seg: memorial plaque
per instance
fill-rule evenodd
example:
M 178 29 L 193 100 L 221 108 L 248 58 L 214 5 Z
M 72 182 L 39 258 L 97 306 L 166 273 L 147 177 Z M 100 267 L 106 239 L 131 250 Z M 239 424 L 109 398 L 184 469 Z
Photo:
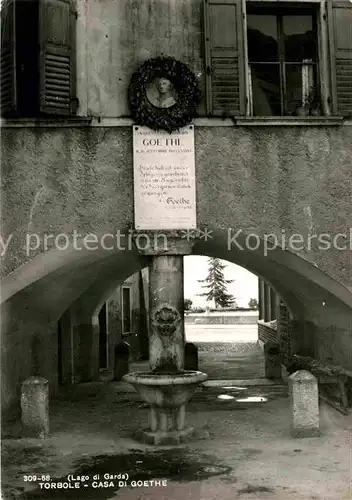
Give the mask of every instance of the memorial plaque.
M 194 152 L 194 125 L 189 125 L 176 132 L 170 134 L 164 131 L 155 131 L 146 127 L 133 126 L 134 193 L 135 229 L 196 229 L 196 223 L 195 157 Z

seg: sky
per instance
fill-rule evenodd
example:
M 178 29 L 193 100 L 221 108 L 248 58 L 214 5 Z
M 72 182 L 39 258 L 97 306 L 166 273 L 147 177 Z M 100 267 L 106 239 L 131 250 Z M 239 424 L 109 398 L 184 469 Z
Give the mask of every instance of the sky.
M 207 303 L 206 298 L 196 295 L 200 293 L 204 293 L 207 289 L 202 289 L 202 283 L 199 283 L 197 280 L 205 279 L 208 271 L 208 257 L 198 256 L 184 256 L 184 297 L 193 300 L 192 306 L 204 307 L 212 304 Z M 241 267 L 226 261 L 221 262 L 227 266 L 224 270 L 225 279 L 231 279 L 236 280 L 232 283 L 228 284 L 228 292 L 235 296 L 238 307 L 246 307 L 250 298 L 254 298 L 258 299 L 258 277 Z

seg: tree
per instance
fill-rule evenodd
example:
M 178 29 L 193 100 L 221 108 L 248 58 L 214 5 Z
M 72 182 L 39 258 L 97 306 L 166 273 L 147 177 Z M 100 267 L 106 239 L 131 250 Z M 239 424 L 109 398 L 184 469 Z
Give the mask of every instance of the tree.
M 258 308 L 258 300 L 255 298 L 251 298 L 249 301 L 248 305 L 250 309 L 252 309 L 257 310 Z
M 187 311 L 191 310 L 192 304 L 193 303 L 191 299 L 186 299 L 188 298 L 184 299 L 184 310 Z
M 214 301 L 215 306 L 228 307 L 232 305 L 235 299 L 231 294 L 227 293 L 227 284 L 231 283 L 235 280 L 226 280 L 224 276 L 224 270 L 226 267 L 226 265 L 221 263 L 221 260 L 217 258 L 208 258 L 208 272 L 207 277 L 203 280 L 197 280 L 202 283 L 207 283 L 201 287 L 209 289 L 207 292 L 197 295 L 202 296 L 206 296 L 206 301 Z

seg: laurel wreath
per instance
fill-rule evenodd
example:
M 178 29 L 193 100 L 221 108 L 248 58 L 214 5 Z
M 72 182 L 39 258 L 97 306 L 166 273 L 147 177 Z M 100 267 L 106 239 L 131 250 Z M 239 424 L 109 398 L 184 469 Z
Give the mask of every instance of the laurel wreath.
M 165 130 L 171 132 L 179 129 L 190 123 L 196 115 L 196 110 L 200 100 L 200 92 L 197 79 L 185 64 L 170 57 L 159 57 L 145 61 L 132 76 L 128 91 L 128 98 L 130 110 L 136 123 L 142 126 L 146 126 L 155 130 Z M 156 108 L 149 100 L 146 93 L 148 86 L 152 83 L 155 78 L 168 78 L 172 83 L 177 93 L 177 99 L 175 104 L 168 108 Z

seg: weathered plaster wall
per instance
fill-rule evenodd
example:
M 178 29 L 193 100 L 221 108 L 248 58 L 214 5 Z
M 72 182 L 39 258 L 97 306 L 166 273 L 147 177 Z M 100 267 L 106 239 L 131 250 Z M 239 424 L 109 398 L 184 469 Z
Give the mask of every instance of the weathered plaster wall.
M 127 129 L 30 129 L 3 129 L 2 169 L 3 187 L 2 195 L 3 231 L 5 237 L 11 233 L 13 237 L 3 265 L 3 271 L 7 274 L 42 251 L 44 247 L 44 234 L 71 233 L 75 230 L 85 233 L 90 232 L 123 231 L 132 225 L 133 203 L 132 174 L 132 154 L 131 131 Z M 30 252 L 26 255 L 26 233 L 40 235 L 41 248 Z M 53 246 L 54 240 L 48 239 L 48 247 Z M 34 235 L 32 241 L 34 247 L 37 241 Z
M 348 236 L 352 221 L 351 200 L 352 170 L 350 166 L 352 154 L 352 127 L 282 127 L 198 127 L 196 131 L 196 161 L 198 222 L 209 227 L 242 229 L 247 233 L 255 231 L 261 236 L 272 232 L 282 239 L 282 230 L 286 236 L 299 232 L 307 242 L 309 233 L 328 233 L 332 235 L 343 231 Z M 119 230 L 127 235 L 133 223 L 133 181 L 131 129 L 127 128 L 23 129 L 3 129 L 3 189 L 2 204 L 5 236 L 13 234 L 4 262 L 3 273 L 7 274 L 40 252 L 44 246 L 25 255 L 25 233 L 37 233 L 42 243 L 45 234 L 101 232 L 115 232 Z M 312 240 L 311 246 L 298 254 L 313 263 L 352 290 L 352 269 L 349 249 L 317 251 L 317 241 Z M 31 241 L 34 245 L 37 241 L 34 236 Z M 52 238 L 48 243 L 49 249 L 53 242 Z M 347 242 L 339 239 L 339 245 Z
M 53 391 L 57 383 L 57 320 L 77 300 L 91 319 L 97 315 L 102 305 L 126 278 L 147 265 L 147 259 L 138 255 L 135 250 L 53 250 L 43 253 L 43 246 L 26 253 L 26 233 L 37 234 L 42 243 L 46 234 L 73 233 L 114 233 L 118 230 L 127 234 L 133 223 L 132 135 L 130 128 L 19 128 L 3 128 L 2 178 L 3 182 L 2 203 L 3 235 L 12 237 L 3 260 L 3 300 L 9 298 L 2 308 L 3 374 L 3 404 L 4 410 L 17 401 L 20 384 L 39 364 L 43 376 L 48 377 Z M 275 233 L 277 237 L 297 233 L 307 237 L 309 232 L 348 233 L 351 226 L 352 146 L 352 127 L 196 127 L 196 174 L 199 223 L 214 231 L 212 241 L 198 243 L 193 253 L 220 257 L 243 266 L 267 280 L 289 305 L 295 316 L 306 325 L 302 330 L 319 357 L 351 368 L 352 310 L 352 273 L 350 250 L 318 250 L 314 245 L 295 255 L 277 249 L 264 258 L 262 246 L 256 251 L 241 251 L 233 245 L 228 247 L 228 228 L 243 229 L 242 244 L 247 233 Z M 48 243 L 49 250 L 53 244 L 52 238 Z M 40 342 L 33 341 L 39 334 Z
M 197 168 L 198 210 L 203 224 L 212 224 L 215 210 L 217 226 L 228 226 L 231 220 L 233 229 L 242 228 L 244 232 L 258 231 L 279 235 L 283 229 L 286 235 L 299 233 L 307 240 L 309 233 L 328 233 L 332 235 L 342 231 L 349 236 L 348 230 L 352 225 L 351 194 L 352 180 L 351 159 L 352 155 L 351 128 L 283 127 L 279 129 L 260 127 L 256 128 L 238 128 L 222 129 L 220 138 L 219 131 L 210 128 L 198 130 L 197 143 Z M 352 278 L 351 253 L 349 249 L 344 251 L 334 250 L 317 251 L 316 241 L 312 240 L 311 251 L 307 248 L 299 254 L 317 265 L 352 289 Z M 209 199 L 216 199 L 218 203 L 210 204 Z M 226 182 L 226 195 L 223 189 Z

